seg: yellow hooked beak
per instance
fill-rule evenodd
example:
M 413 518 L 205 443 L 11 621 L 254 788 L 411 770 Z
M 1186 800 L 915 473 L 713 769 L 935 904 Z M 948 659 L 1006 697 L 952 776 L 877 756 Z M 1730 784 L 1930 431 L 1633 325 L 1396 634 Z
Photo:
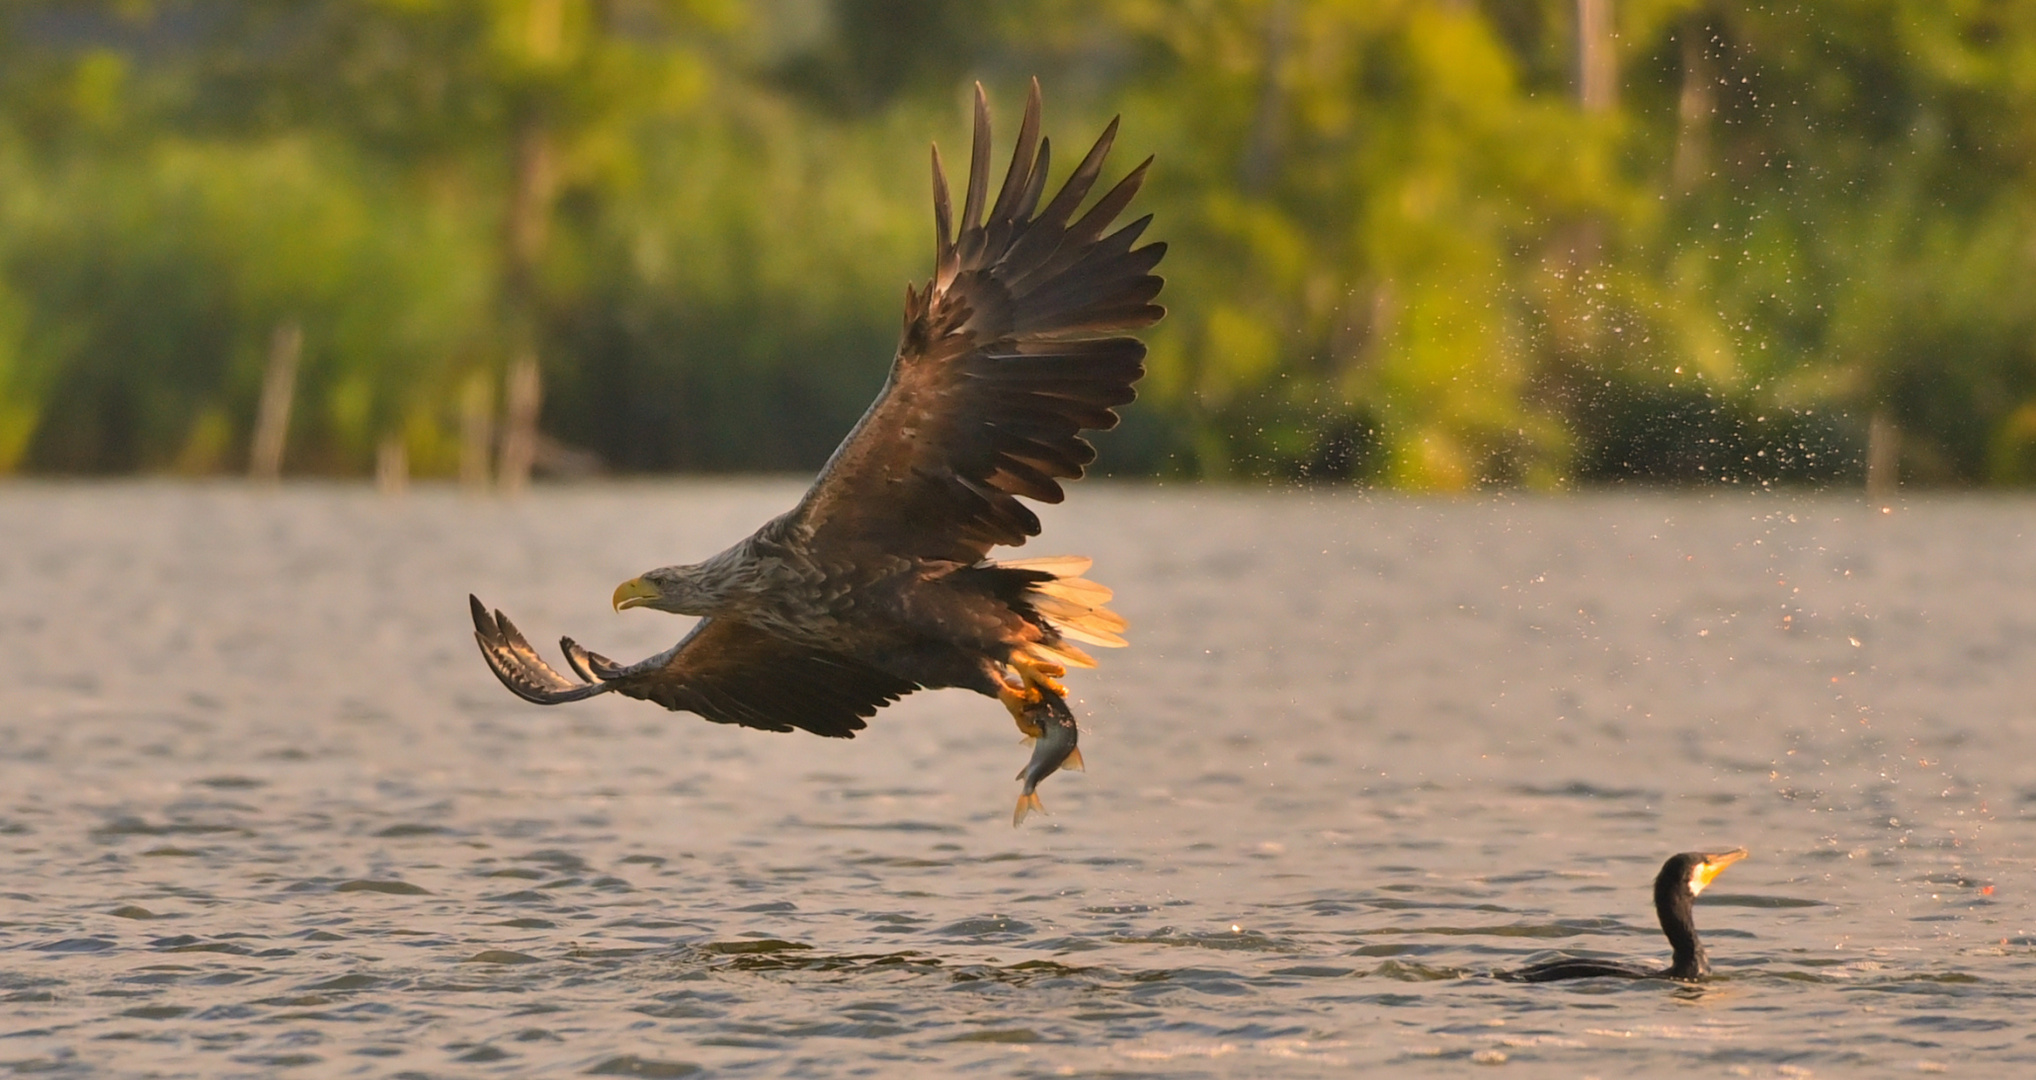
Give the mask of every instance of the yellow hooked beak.
M 1703 862 L 1696 872 L 1695 883 L 1699 889 L 1707 887 L 1725 868 L 1749 856 L 1746 848 L 1738 848 L 1729 851 L 1717 853 L 1707 853 Z
M 660 594 L 656 587 L 639 576 L 625 582 L 618 586 L 613 595 L 613 606 L 616 611 L 647 604 L 658 598 Z

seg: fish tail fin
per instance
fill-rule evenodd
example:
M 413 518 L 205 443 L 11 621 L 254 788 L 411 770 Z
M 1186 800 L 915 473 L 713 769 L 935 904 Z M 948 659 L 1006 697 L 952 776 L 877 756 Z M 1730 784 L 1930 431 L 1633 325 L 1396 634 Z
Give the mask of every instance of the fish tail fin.
M 1043 805 L 1037 793 L 1034 791 L 1025 793 L 1018 798 L 1013 817 L 1013 827 L 1020 825 L 1031 812 L 1036 811 L 1045 813 Z

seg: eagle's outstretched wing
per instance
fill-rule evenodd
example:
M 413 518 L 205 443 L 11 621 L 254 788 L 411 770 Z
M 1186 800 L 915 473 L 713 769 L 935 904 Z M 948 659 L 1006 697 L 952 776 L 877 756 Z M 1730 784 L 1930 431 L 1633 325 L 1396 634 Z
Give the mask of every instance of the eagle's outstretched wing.
M 544 661 L 503 613 L 489 610 L 470 595 L 476 640 L 486 661 L 505 686 L 526 700 L 546 705 L 580 700 L 610 691 L 698 714 L 711 721 L 781 732 L 799 728 L 824 736 L 852 737 L 877 710 L 920 687 L 843 655 L 796 645 L 735 620 L 705 619 L 673 648 L 632 665 L 619 665 L 564 638 L 560 644 L 579 679 L 567 678 Z
M 977 85 L 971 173 L 957 232 L 937 148 L 932 159 L 938 262 L 924 292 L 907 289 L 903 342 L 880 396 L 831 459 L 792 517 L 812 531 L 812 551 L 856 561 L 877 554 L 975 563 L 994 545 L 1018 545 L 1041 530 L 1038 519 L 1017 496 L 1055 504 L 1065 497 L 1059 479 L 1079 478 L 1095 454 L 1080 431 L 1112 428 L 1143 370 L 1144 344 L 1123 333 L 1156 323 L 1164 309 L 1152 303 L 1163 282 L 1150 273 L 1166 251 L 1163 242 L 1133 248 L 1150 215 L 1105 235 L 1147 175 L 1148 158 L 1077 219 L 1074 214 L 1097 181 L 1117 128 L 1114 119 L 1053 200 L 1036 213 L 1049 167 L 1049 143 L 1040 137 L 1040 96 L 1033 82 L 1011 167 L 984 217 L 991 149 L 987 102 Z

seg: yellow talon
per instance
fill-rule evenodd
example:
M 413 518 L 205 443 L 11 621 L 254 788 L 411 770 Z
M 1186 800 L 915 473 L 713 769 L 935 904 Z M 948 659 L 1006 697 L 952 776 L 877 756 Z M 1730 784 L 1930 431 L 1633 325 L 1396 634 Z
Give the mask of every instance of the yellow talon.
M 1036 688 L 1041 688 L 1060 697 L 1067 697 L 1067 689 L 1057 681 L 1068 673 L 1062 664 L 1047 662 L 1034 662 L 1015 657 L 1011 662 L 1028 690 L 1038 693 Z M 1032 700 L 1037 702 L 1036 695 Z
M 1017 688 L 1007 686 L 999 690 L 999 698 L 1011 714 L 1019 730 L 1029 738 L 1037 738 L 1043 734 L 1043 729 L 1028 718 L 1029 708 L 1040 700 L 1039 692 L 1036 688 L 1028 686 Z
M 1066 668 L 1060 664 L 1015 657 L 1009 662 L 1017 678 L 1006 680 L 997 695 L 1012 716 L 1019 730 L 1029 739 L 1036 739 L 1044 733 L 1042 727 L 1027 716 L 1032 708 L 1041 702 L 1045 693 L 1066 698 L 1066 688 L 1056 680 L 1066 675 Z

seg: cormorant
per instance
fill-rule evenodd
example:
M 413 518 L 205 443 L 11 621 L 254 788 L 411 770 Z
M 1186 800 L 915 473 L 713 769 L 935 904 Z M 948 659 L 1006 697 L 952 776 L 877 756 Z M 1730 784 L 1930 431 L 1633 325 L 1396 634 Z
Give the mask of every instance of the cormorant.
M 1749 854 L 1743 847 L 1721 852 L 1688 852 L 1675 855 L 1664 864 L 1654 883 L 1655 904 L 1660 924 L 1673 949 L 1673 961 L 1667 969 L 1649 969 L 1617 962 L 1571 958 L 1548 961 L 1513 971 L 1494 972 L 1495 977 L 1511 981 L 1542 982 L 1579 978 L 1606 977 L 1694 981 L 1710 974 L 1710 966 L 1693 921 L 1693 901 L 1721 871 Z

